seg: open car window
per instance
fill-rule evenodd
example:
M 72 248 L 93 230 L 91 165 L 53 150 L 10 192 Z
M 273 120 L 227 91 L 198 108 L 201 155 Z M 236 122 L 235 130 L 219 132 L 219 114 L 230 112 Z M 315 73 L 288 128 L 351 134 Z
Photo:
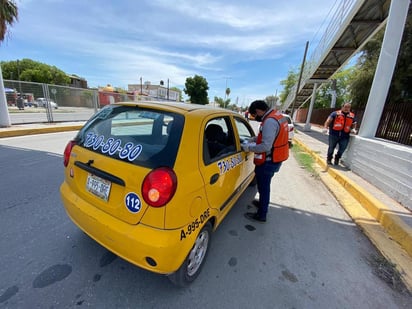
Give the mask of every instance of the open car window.
M 211 120 L 207 123 L 205 127 L 204 138 L 204 151 L 203 158 L 206 165 L 217 160 L 221 158 L 232 154 L 236 152 L 236 147 L 235 143 L 234 132 L 229 117 L 219 117 Z
M 250 138 L 256 135 L 247 123 L 244 118 L 239 117 L 235 117 L 235 121 L 236 127 L 238 134 L 241 143 Z

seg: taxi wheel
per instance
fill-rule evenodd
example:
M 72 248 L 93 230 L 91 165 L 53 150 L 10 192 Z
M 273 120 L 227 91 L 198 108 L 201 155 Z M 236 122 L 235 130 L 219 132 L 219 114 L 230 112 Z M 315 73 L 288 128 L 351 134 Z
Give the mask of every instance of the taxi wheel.
M 211 241 L 212 227 L 211 223 L 207 222 L 198 235 L 194 244 L 194 245 L 183 263 L 179 269 L 174 273 L 169 275 L 168 278 L 176 285 L 182 287 L 186 286 L 195 280 L 199 274 L 206 258 Z

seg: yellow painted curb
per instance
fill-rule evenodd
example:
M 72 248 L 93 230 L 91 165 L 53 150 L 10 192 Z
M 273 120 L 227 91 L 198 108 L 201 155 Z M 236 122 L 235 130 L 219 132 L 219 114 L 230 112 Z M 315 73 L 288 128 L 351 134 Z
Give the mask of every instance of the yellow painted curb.
M 58 132 L 71 131 L 76 131 L 80 129 L 84 125 L 74 125 L 60 126 L 56 126 L 50 125 L 50 127 L 32 128 L 23 128 L 15 129 L 1 130 L 0 128 L 0 138 L 7 137 L 11 137 L 29 135 L 39 134 L 50 133 Z

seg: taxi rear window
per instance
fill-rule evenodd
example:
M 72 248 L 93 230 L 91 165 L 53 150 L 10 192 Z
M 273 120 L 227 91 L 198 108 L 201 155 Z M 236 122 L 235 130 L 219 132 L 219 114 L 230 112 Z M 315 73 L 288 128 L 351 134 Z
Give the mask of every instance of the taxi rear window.
M 77 136 L 78 145 L 93 151 L 115 159 L 150 168 L 155 168 L 161 166 L 173 167 L 179 146 L 184 123 L 184 118 L 182 115 L 166 111 L 153 109 L 143 108 L 136 106 L 116 106 L 108 105 L 92 117 L 79 132 Z

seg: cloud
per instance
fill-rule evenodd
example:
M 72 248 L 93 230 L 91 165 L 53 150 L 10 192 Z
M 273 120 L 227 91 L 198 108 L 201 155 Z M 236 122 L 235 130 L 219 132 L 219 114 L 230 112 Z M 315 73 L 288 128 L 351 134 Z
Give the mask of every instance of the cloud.
M 29 58 L 56 66 L 69 73 L 73 73 L 88 79 L 90 85 L 104 85 L 108 83 L 124 86 L 139 81 L 140 77 L 155 82 L 169 79 L 176 86 L 183 85 L 187 77 L 197 74 L 210 80 L 210 93 L 224 93 L 225 77 L 230 76 L 231 96 L 243 97 L 271 95 L 280 85 L 274 85 L 287 76 L 288 68 L 300 64 L 305 42 L 312 39 L 327 15 L 330 5 L 328 0 L 315 0 L 308 2 L 295 0 L 281 1 L 254 0 L 199 1 L 179 0 L 171 2 L 167 0 L 137 1 L 127 0 L 110 1 L 106 0 L 73 1 L 53 0 L 19 1 L 20 16 L 19 23 L 12 28 L 12 36 L 0 53 L 2 59 Z

